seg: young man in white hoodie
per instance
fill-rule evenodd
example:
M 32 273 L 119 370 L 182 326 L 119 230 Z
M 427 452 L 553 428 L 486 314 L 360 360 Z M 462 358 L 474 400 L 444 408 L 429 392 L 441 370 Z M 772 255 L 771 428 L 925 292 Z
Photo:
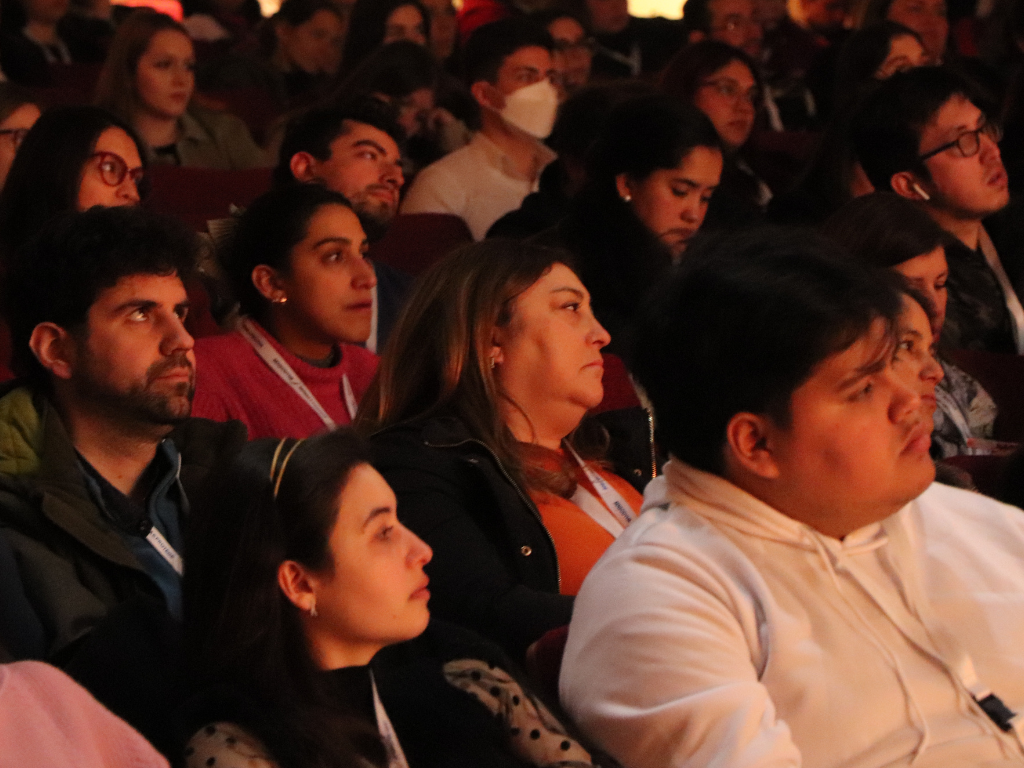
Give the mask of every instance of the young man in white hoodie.
M 563 704 L 587 734 L 629 768 L 677 766 L 973 766 L 1024 765 L 1013 713 L 1024 708 L 1024 513 L 975 494 L 933 483 L 934 469 L 928 453 L 936 378 L 924 313 L 882 277 L 831 257 L 829 246 L 810 237 L 760 232 L 707 243 L 688 254 L 686 269 L 661 289 L 642 321 L 632 367 L 656 407 L 659 440 L 673 457 L 645 493 L 645 512 L 624 532 L 590 573 L 577 598 L 559 682 Z

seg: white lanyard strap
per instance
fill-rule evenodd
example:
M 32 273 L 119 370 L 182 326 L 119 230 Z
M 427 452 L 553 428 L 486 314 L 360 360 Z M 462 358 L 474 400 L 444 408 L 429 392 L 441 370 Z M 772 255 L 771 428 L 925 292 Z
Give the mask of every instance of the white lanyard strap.
M 993 271 L 999 283 L 1003 293 L 1006 305 L 1011 316 L 1014 339 L 1019 354 L 1024 354 L 1024 309 L 1000 260 L 993 243 L 986 230 L 982 226 L 979 237 L 979 245 L 987 263 Z
M 600 504 L 589 491 L 578 484 L 576 492 L 571 500 L 582 508 L 596 522 L 615 537 L 637 516 L 623 496 L 585 462 L 567 441 L 564 446 L 578 463 L 588 480 L 600 496 Z
M 329 430 L 335 429 L 337 425 L 320 403 L 283 357 L 263 335 L 249 318 L 241 318 L 236 327 L 239 332 L 250 344 L 256 352 L 278 377 L 283 381 L 313 410 Z M 342 374 L 342 384 L 346 405 L 350 418 L 354 418 L 357 405 L 347 374 Z
M 396 733 L 380 699 L 373 675 L 372 670 L 370 674 L 375 714 L 379 733 L 387 753 L 389 768 L 408 768 L 408 763 Z
M 183 573 L 183 562 L 181 557 L 158 529 L 153 524 L 146 536 L 146 539 L 174 570 L 180 577 Z

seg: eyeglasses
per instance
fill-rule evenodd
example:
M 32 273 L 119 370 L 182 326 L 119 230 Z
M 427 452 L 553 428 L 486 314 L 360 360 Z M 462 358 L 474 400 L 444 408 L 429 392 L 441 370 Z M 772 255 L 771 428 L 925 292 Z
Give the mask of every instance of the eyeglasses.
M 744 90 L 741 84 L 732 78 L 720 78 L 702 82 L 699 87 L 710 87 L 719 95 L 733 100 L 742 99 L 755 106 L 760 102 L 761 94 L 757 86 Z
M 15 148 L 18 149 L 29 131 L 29 128 L 9 128 L 5 129 L 0 129 L 0 135 L 9 135 Z
M 127 176 L 138 188 L 146 170 L 142 167 L 129 169 L 127 163 L 122 157 L 115 153 L 103 151 L 93 153 L 90 159 L 99 158 L 98 166 L 101 178 L 108 186 L 115 187 L 121 185 Z
M 962 133 L 955 139 L 919 156 L 920 161 L 926 160 L 948 149 L 956 147 L 964 159 L 977 155 L 980 150 L 982 134 L 988 137 L 997 144 L 1002 138 L 1002 130 L 1000 126 L 987 121 L 977 129 Z

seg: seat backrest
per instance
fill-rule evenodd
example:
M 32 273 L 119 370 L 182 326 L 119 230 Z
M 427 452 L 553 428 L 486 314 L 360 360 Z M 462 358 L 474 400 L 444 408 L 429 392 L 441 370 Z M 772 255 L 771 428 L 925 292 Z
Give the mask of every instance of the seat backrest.
M 228 217 L 231 205 L 246 207 L 256 198 L 270 189 L 271 181 L 271 170 L 266 168 L 243 170 L 225 170 L 154 165 L 149 172 L 153 187 L 144 205 L 152 210 L 176 216 L 198 231 L 206 231 L 206 221 Z
M 411 275 L 418 275 L 457 247 L 474 242 L 471 233 L 464 221 L 460 217 L 450 214 L 418 213 L 398 215 L 392 222 L 385 236 L 371 247 L 369 255 L 373 260 L 382 262 Z
M 994 430 L 996 439 L 1018 442 L 1024 440 L 1024 356 L 973 350 L 952 350 L 945 355 L 948 360 L 978 380 L 995 402 L 999 410 Z

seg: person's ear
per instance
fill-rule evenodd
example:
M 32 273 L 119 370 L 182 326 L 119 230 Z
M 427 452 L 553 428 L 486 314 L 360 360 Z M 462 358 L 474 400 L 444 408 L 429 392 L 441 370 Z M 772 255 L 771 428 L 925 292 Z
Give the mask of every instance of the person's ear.
M 778 430 L 767 417 L 741 411 L 732 417 L 726 427 L 726 451 L 728 455 L 727 462 L 731 461 L 733 465 L 763 479 L 770 480 L 779 477 L 780 471 L 773 452 L 773 434 Z
M 692 30 L 688 33 L 687 42 L 688 44 L 692 44 L 706 39 L 707 35 L 703 31 L 697 30 Z
M 505 107 L 505 99 L 503 95 L 496 86 L 484 80 L 480 80 L 472 84 L 470 89 L 471 93 L 478 104 L 496 111 L 499 111 Z
M 251 279 L 258 292 L 271 303 L 283 303 L 288 299 L 277 271 L 268 265 L 262 264 L 256 266 L 251 273 Z
M 308 152 L 301 151 L 294 154 L 289 162 L 289 167 L 294 178 L 301 183 L 311 183 L 317 181 L 316 169 L 318 164 L 316 158 Z
M 278 565 L 277 578 L 279 587 L 288 600 L 303 612 L 308 613 L 315 608 L 316 600 L 315 585 L 304 567 L 295 561 L 287 560 Z
M 488 354 L 488 359 L 492 368 L 503 363 L 504 361 L 502 345 L 506 336 L 505 329 L 496 327 L 492 334 L 492 344 Z
M 931 198 L 931 193 L 926 189 L 927 184 L 911 171 L 902 171 L 893 175 L 890 180 L 890 184 L 893 190 L 902 197 L 917 202 L 928 202 Z
M 628 202 L 632 199 L 632 190 L 629 178 L 626 173 L 621 173 L 615 176 L 615 182 L 617 194 L 623 201 Z
M 75 361 L 75 342 L 72 336 L 63 328 L 51 322 L 44 322 L 36 326 L 31 333 L 29 341 L 29 347 L 41 365 L 59 379 L 71 379 Z

